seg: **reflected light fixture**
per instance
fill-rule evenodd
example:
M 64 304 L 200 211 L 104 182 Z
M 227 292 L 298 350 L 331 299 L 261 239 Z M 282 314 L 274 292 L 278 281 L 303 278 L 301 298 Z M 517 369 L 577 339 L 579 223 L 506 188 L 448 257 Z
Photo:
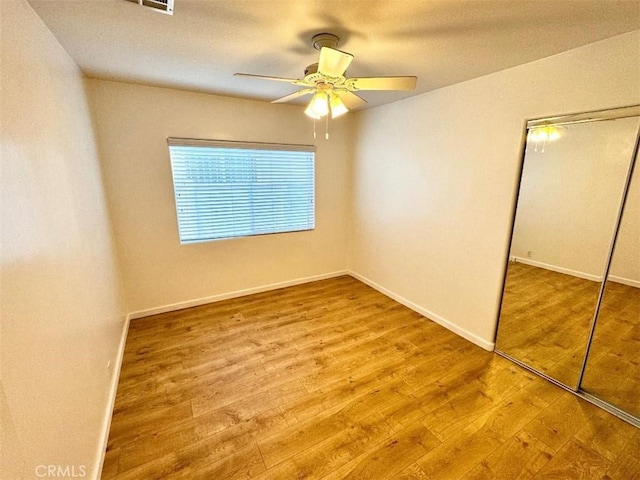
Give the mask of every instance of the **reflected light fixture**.
M 554 141 L 558 139 L 563 135 L 563 128 L 553 125 L 542 125 L 533 127 L 530 129 L 527 135 L 527 140 L 535 144 L 535 152 L 538 152 L 538 145 L 542 143 L 541 153 L 544 153 L 546 144 L 549 141 Z

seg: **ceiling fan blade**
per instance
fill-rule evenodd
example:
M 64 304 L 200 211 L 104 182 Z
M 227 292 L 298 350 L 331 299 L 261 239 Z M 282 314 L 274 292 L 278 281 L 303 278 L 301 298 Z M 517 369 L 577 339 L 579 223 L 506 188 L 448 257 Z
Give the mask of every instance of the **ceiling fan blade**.
M 265 80 L 269 80 L 285 82 L 295 84 L 301 80 L 296 79 L 280 77 L 268 76 L 259 75 L 243 73 L 234 73 L 234 76 L 239 76 L 252 78 Z
M 328 77 L 336 78 L 342 76 L 354 58 L 353 55 L 327 47 L 321 47 L 318 67 L 318 73 L 319 73 Z
M 393 76 L 391 77 L 373 77 L 351 78 L 347 80 L 346 85 L 348 89 L 353 91 L 364 90 L 411 90 L 415 89 L 417 81 L 417 77 L 413 76 Z
M 347 90 L 335 90 L 336 94 L 341 98 L 346 107 L 350 110 L 352 110 L 367 104 L 367 101 L 355 94 Z
M 305 89 L 299 90 L 291 94 L 281 98 L 272 101 L 271 103 L 282 103 L 290 101 L 302 96 L 310 94 L 314 92 L 314 89 L 308 88 L 309 89 Z

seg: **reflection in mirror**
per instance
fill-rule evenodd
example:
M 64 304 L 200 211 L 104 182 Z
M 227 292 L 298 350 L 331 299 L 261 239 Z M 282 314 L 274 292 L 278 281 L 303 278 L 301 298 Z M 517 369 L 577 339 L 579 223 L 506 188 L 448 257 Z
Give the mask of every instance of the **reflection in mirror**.
M 636 162 L 635 173 L 631 181 L 617 238 L 614 253 L 591 344 L 581 388 L 588 393 L 640 419 L 640 181 Z
M 591 325 L 613 236 L 639 124 L 638 116 L 613 120 L 562 125 L 552 132 L 540 133 L 542 128 L 530 129 L 526 145 L 523 168 L 496 343 L 497 350 L 572 388 L 577 388 Z

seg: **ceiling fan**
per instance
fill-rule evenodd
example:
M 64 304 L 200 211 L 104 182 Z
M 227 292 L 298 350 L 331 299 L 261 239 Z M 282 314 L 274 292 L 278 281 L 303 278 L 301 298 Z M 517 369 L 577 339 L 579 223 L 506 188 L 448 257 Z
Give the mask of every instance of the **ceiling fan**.
M 366 103 L 366 101 L 353 92 L 373 90 L 413 90 L 416 85 L 417 78 L 413 76 L 400 76 L 345 78 L 345 72 L 355 56 L 336 49 L 340 39 L 335 35 L 328 33 L 316 34 L 312 39 L 312 46 L 320 52 L 318 63 L 311 64 L 306 68 L 304 77 L 300 79 L 267 76 L 244 73 L 237 73 L 233 75 L 259 79 L 286 82 L 304 88 L 284 97 L 275 100 L 270 103 L 281 103 L 290 101 L 306 95 L 312 95 L 311 101 L 304 113 L 315 119 L 328 118 L 335 118 Z

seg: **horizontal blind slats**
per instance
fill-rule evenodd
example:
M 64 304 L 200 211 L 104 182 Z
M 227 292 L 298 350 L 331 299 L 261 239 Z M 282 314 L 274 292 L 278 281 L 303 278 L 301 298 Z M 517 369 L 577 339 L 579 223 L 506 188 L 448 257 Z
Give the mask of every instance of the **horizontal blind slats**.
M 314 147 L 304 146 L 235 143 L 231 142 L 191 141 L 180 143 L 180 139 L 169 139 L 169 146 L 174 184 L 180 239 L 183 244 L 230 237 L 308 230 L 315 228 L 314 203 Z

